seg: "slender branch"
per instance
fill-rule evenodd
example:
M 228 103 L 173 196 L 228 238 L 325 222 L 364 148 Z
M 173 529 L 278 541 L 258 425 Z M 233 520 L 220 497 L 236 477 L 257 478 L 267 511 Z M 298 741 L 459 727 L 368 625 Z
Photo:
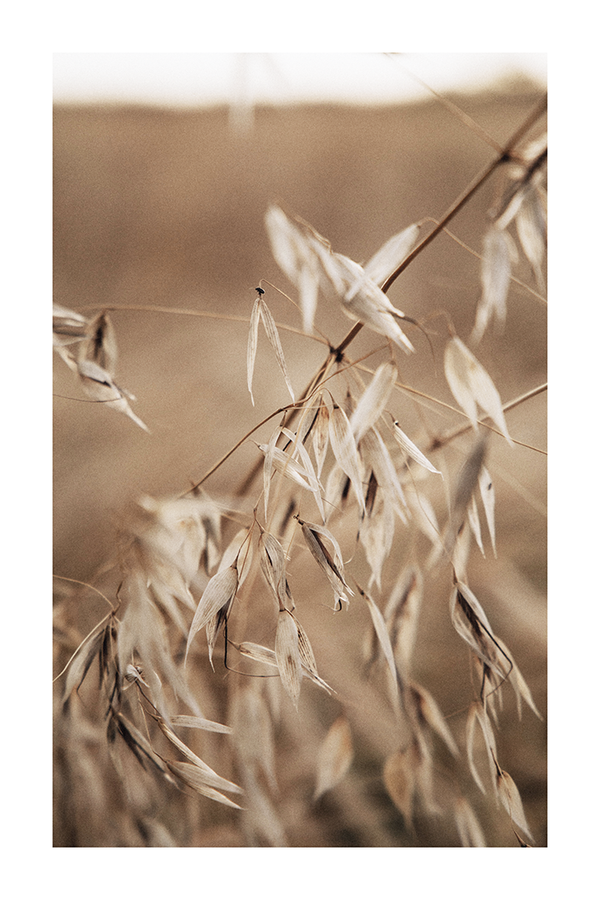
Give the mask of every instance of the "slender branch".
M 429 445 L 428 452 L 431 452 L 437 449 L 471 430 L 473 426 L 470 423 L 465 425 L 460 426 L 440 437 L 433 438 Z M 534 388 L 522 395 L 504 404 L 502 408 L 504 412 L 510 411 L 525 402 L 547 391 L 549 385 L 545 383 Z M 516 440 L 514 442 L 540 453 L 547 455 L 547 451 L 532 446 Z M 478 422 L 482 425 L 496 431 L 488 422 L 491 417 L 488 416 Z
M 197 317 L 248 324 L 250 320 L 249 316 L 218 313 L 202 310 L 162 306 L 158 305 L 113 305 L 101 307 L 105 312 L 120 311 L 133 311 L 154 312 L 166 314 Z M 310 334 L 302 329 L 276 321 L 277 329 L 306 337 L 328 346 L 328 341 L 324 338 L 314 334 Z M 81 310 L 90 309 L 98 309 L 98 305 L 77 307 Z
M 488 164 L 455 201 L 432 231 L 425 237 L 388 278 L 382 287 L 383 292 L 387 291 L 397 278 L 423 249 L 443 230 L 448 223 L 463 207 L 492 174 L 497 167 L 508 160 L 512 151 L 524 135 L 545 111 L 547 107 L 547 94 L 511 137 L 501 153 L 494 160 Z

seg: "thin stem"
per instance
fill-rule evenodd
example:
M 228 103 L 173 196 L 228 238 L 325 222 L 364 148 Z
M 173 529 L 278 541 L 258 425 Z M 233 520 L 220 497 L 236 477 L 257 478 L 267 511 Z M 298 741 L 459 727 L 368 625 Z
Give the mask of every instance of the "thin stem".
M 478 123 L 449 99 L 440 94 L 417 75 L 398 61 L 397 54 L 391 53 L 384 54 L 390 58 L 410 77 L 418 83 L 424 88 L 471 130 L 496 151 L 501 152 L 502 148 L 494 138 Z
M 512 136 L 504 148 L 494 160 L 488 164 L 455 201 L 437 225 L 405 259 L 388 278 L 382 287 L 382 291 L 386 292 L 396 279 L 414 259 L 445 227 L 448 223 L 463 207 L 492 174 L 497 167 L 508 160 L 512 151 L 524 135 L 545 111 L 547 106 L 547 94 Z
M 246 316 L 209 312 L 211 311 L 153 305 L 112 305 L 101 307 L 105 312 L 120 311 L 133 311 L 154 312 L 167 314 L 198 317 L 249 324 L 250 316 Z M 307 337 L 325 345 L 329 344 L 326 338 L 308 333 L 302 329 L 289 325 L 276 322 L 277 328 L 303 337 Z M 92 309 L 98 309 L 98 305 L 77 307 L 81 310 Z
M 109 599 L 97 588 L 88 582 L 83 581 L 65 576 L 55 574 L 51 577 L 66 581 L 86 587 L 98 594 L 110 607 L 112 612 L 116 612 L 116 609 Z
M 545 383 L 534 388 L 522 395 L 504 404 L 502 408 L 504 412 L 510 411 L 525 402 L 547 391 L 549 385 Z M 474 427 L 470 424 L 459 427 L 441 437 L 432 439 L 429 446 L 429 452 L 439 448 L 459 436 L 466 433 Z M 532 446 L 516 440 L 514 442 L 533 450 L 542 454 L 547 455 L 547 451 Z M 487 416 L 478 423 L 496 432 L 496 430 L 486 422 L 491 417 Z
M 549 304 L 546 298 L 532 287 L 515 276 L 511 274 L 509 277 L 512 282 L 522 288 L 533 297 L 545 306 Z M 454 233 L 447 228 L 444 229 L 445 234 L 467 252 L 481 261 L 483 256 L 471 247 Z M 427 220 L 437 224 L 437 221 L 429 216 Z

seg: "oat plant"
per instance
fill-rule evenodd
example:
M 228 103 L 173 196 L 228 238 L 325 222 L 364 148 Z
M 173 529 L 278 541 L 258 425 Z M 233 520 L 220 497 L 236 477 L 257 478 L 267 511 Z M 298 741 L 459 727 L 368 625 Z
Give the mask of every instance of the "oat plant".
M 105 841 L 104 817 L 111 816 L 114 843 L 127 846 L 241 846 L 364 845 L 533 846 L 539 839 L 518 784 L 504 761 L 509 740 L 527 745 L 529 728 L 541 718 L 536 697 L 520 671 L 524 661 L 505 642 L 501 627 L 470 577 L 503 552 L 496 533 L 496 497 L 505 488 L 493 465 L 522 446 L 541 456 L 511 425 L 511 413 L 545 391 L 545 384 L 504 397 L 478 356 L 482 341 L 492 345 L 511 314 L 510 292 L 518 288 L 520 302 L 544 303 L 546 237 L 546 142 L 528 139 L 545 112 L 545 101 L 536 106 L 442 218 L 403 223 L 365 263 L 346 257 L 333 234 L 322 234 L 282 201 L 264 210 L 264 226 L 282 279 L 250 281 L 255 293 L 247 312 L 246 405 L 260 404 L 254 377 L 257 358 L 268 359 L 289 401 L 263 415 L 191 486 L 182 470 L 179 496 L 144 496 L 122 515 L 113 556 L 87 586 L 57 572 L 56 624 L 55 815 L 71 822 L 73 843 Z M 461 251 L 479 256 L 480 286 L 469 329 L 459 332 L 443 308 L 415 311 L 408 293 L 397 307 L 387 295 L 406 269 L 441 239 L 453 241 L 452 220 L 476 195 L 485 197 L 489 212 L 479 220 L 481 246 Z M 79 310 L 54 309 L 54 346 L 87 398 L 131 418 L 132 426 L 152 431 L 135 413 L 135 398 L 117 383 L 117 339 L 111 309 Z M 286 358 L 286 330 L 277 319 L 284 305 L 294 305 L 303 339 L 323 345 L 323 364 L 304 385 Z M 449 394 L 439 399 L 402 378 L 404 359 L 422 353 L 443 371 Z M 243 447 L 252 448 L 253 460 L 225 495 L 210 488 L 213 475 Z M 353 323 L 335 344 L 322 330 L 318 315 L 324 304 Z M 95 601 L 105 607 L 85 635 L 74 623 L 73 608 Z M 432 619 L 452 626 L 441 641 L 428 644 Z M 463 671 L 443 669 L 446 646 Z M 525 260 L 530 280 L 515 277 L 516 261 Z M 444 671 L 443 701 L 438 695 L 437 668 Z

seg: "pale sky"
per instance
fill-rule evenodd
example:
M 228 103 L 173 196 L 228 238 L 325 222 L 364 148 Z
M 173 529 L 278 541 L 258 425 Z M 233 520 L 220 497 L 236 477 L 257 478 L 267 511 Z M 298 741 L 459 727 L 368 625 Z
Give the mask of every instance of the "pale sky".
M 473 89 L 484 87 L 498 78 L 524 74 L 545 87 L 547 56 L 540 53 L 444 53 L 387 55 L 382 53 L 333 53 L 55 53 L 53 59 L 54 100 L 58 102 L 137 102 L 176 105 L 201 105 L 244 100 L 252 103 L 263 102 L 328 101 L 373 103 L 401 101 L 426 96 L 426 89 L 407 73 L 407 69 L 439 92 L 460 88 Z

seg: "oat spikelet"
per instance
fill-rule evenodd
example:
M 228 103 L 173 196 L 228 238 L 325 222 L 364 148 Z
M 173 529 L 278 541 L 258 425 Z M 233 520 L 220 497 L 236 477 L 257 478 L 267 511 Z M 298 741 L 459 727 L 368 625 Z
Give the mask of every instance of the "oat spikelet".
M 499 393 L 488 373 L 462 341 L 456 336 L 448 341 L 445 352 L 444 363 L 446 378 L 455 398 L 468 417 L 474 429 L 478 430 L 478 406 L 491 418 L 511 446 L 513 443 L 508 432 Z
M 289 453 L 276 446 L 276 442 L 281 434 L 286 432 L 286 429 L 277 429 L 268 444 L 257 444 L 258 448 L 265 456 L 263 471 L 264 498 L 265 514 L 267 515 L 271 478 L 275 469 L 285 477 L 291 480 L 304 489 L 310 491 L 313 495 L 321 513 L 324 519 L 324 510 L 321 493 L 322 489 L 315 472 L 312 463 L 308 458 L 306 449 L 302 447 L 301 453 L 304 465 L 299 462 Z M 293 441 L 296 436 L 288 431 Z
M 406 455 L 412 459 L 425 469 L 433 473 L 443 475 L 440 471 L 436 469 L 433 465 L 401 429 L 397 421 L 393 421 L 393 432 L 395 439 Z
M 546 222 L 545 211 L 537 189 L 532 184 L 525 189 L 523 199 L 516 214 L 515 222 L 520 243 L 527 258 L 533 270 L 538 287 L 543 290 L 545 281 L 543 273 L 543 267 L 546 250 Z
M 117 385 L 114 379 L 117 356 L 117 345 L 113 326 L 109 316 L 104 312 L 99 313 L 91 321 L 59 306 L 54 321 L 54 346 L 67 365 L 78 377 L 82 389 L 90 398 L 126 415 L 144 431 L 149 432 L 148 426 L 131 410 L 128 400 L 136 400 L 132 394 Z M 73 354 L 65 345 L 78 342 L 77 356 Z M 83 328 L 83 335 L 78 332 Z
M 353 594 L 346 581 L 343 571 L 343 563 L 340 549 L 336 540 L 329 530 L 313 523 L 309 523 L 297 518 L 301 526 L 304 539 L 311 553 L 326 575 L 333 589 L 336 601 L 335 605 L 337 609 L 341 608 L 342 603 L 349 603 L 348 596 Z M 323 541 L 323 536 L 332 544 L 334 551 L 334 556 L 332 557 L 327 547 Z
M 472 343 L 478 343 L 494 317 L 500 330 L 503 328 L 506 320 L 506 304 L 510 283 L 512 265 L 517 261 L 518 256 L 514 242 L 506 230 L 495 224 L 489 228 L 484 237 L 481 271 L 482 294 L 477 307 L 475 324 L 471 336 Z
M 453 756 L 458 757 L 459 751 L 453 736 L 435 700 L 429 691 L 414 682 L 410 684 L 410 694 L 416 706 L 419 720 L 425 722 L 444 742 Z
M 259 321 L 262 320 L 266 335 L 273 349 L 280 369 L 293 402 L 295 402 L 295 395 L 290 380 L 281 343 L 275 321 L 260 292 L 254 303 L 251 317 L 247 353 L 247 374 L 248 386 L 253 406 L 254 400 L 252 385 L 258 339 L 258 331 Z
M 237 809 L 242 809 L 239 805 L 219 791 L 209 785 L 206 780 L 204 773 L 196 766 L 190 763 L 166 760 L 165 762 L 171 772 L 177 776 L 186 785 L 199 794 L 229 807 Z
M 336 693 L 315 671 L 313 650 L 308 651 L 306 646 L 307 640 L 305 633 L 299 623 L 295 619 L 298 632 L 298 648 L 304 675 L 315 684 L 323 689 L 327 694 L 332 695 Z M 240 654 L 259 663 L 272 667 L 278 667 L 275 651 L 262 645 L 246 641 L 239 644 L 230 642 Z M 307 659 L 307 653 L 311 655 Z
M 480 825 L 471 806 L 464 797 L 459 797 L 454 804 L 454 818 L 458 831 L 462 847 L 486 847 L 486 843 L 484 835 Z
M 376 284 L 381 285 L 404 260 L 413 249 L 418 239 L 421 226 L 417 223 L 413 223 L 387 240 L 382 246 L 368 261 L 364 267 L 365 274 Z
M 286 556 L 278 540 L 270 533 L 262 531 L 259 540 L 260 566 L 266 581 L 272 590 L 278 602 L 280 608 L 285 608 L 289 592 L 285 571 L 286 563 Z
M 134 396 L 117 385 L 108 371 L 92 360 L 84 358 L 77 360 L 67 351 L 63 351 L 62 355 L 69 366 L 78 376 L 83 391 L 91 398 L 127 416 L 143 430 L 149 433 L 149 428 L 133 411 L 130 406 L 128 400 L 135 400 Z
M 197 716 L 183 715 L 176 715 L 171 717 L 170 721 L 173 726 L 188 728 L 198 729 L 211 732 L 231 734 L 233 730 L 228 726 L 203 718 Z
M 365 272 L 361 266 L 346 256 L 324 250 L 320 255 L 324 268 L 340 299 L 343 311 L 351 320 L 360 321 L 374 331 L 390 339 L 406 352 L 414 353 L 414 347 L 398 323 L 405 319 L 404 313 L 392 305 L 387 296 Z
M 350 426 L 357 444 L 367 431 L 374 426 L 384 411 L 394 385 L 398 376 L 397 366 L 393 363 L 387 362 L 378 367 L 369 385 L 362 395 L 350 417 Z
M 340 782 L 349 770 L 353 757 L 353 745 L 350 725 L 345 715 L 341 715 L 333 722 L 318 752 L 316 785 L 313 797 L 313 802 Z
M 366 512 L 357 447 L 347 415 L 339 405 L 334 402 L 330 411 L 329 422 L 329 440 L 336 459 L 340 467 L 350 480 L 362 513 Z
M 317 467 L 316 471 L 319 480 L 321 477 L 329 443 L 329 410 L 321 395 L 316 419 L 312 431 L 312 446 Z
M 497 790 L 499 799 L 513 822 L 530 840 L 533 840 L 529 826 L 526 819 L 520 794 L 516 785 L 510 775 L 505 770 L 500 770 L 497 774 Z
M 451 621 L 458 633 L 485 664 L 502 679 L 508 677 L 512 665 L 510 659 L 494 636 L 491 626 L 481 605 L 471 590 L 463 583 L 458 583 L 453 590 L 450 602 Z
M 298 290 L 304 329 L 307 333 L 312 333 L 317 304 L 319 287 L 322 276 L 322 268 L 319 261 L 319 257 L 314 248 L 315 240 L 314 235 L 302 229 L 288 218 L 281 208 L 275 205 L 270 205 L 264 218 L 273 256 L 282 270 Z
M 229 606 L 236 594 L 238 587 L 238 570 L 236 565 L 232 565 L 216 573 L 208 582 L 196 609 L 188 636 L 185 654 L 185 663 L 195 635 L 203 628 L 223 609 Z
M 247 376 L 248 388 L 251 398 L 252 405 L 255 405 L 254 397 L 252 387 L 256 356 L 258 341 L 258 329 L 260 321 L 260 296 L 256 297 L 251 314 L 247 350 Z
M 412 744 L 406 749 L 398 750 L 388 756 L 385 762 L 383 772 L 383 778 L 386 789 L 393 802 L 401 813 L 408 828 L 412 825 L 415 792 L 416 788 L 415 769 L 415 756 Z
M 390 691 L 392 700 L 396 714 L 400 709 L 400 698 L 399 694 L 397 673 L 392 645 L 385 621 L 383 615 L 371 597 L 359 589 L 361 595 L 367 603 L 376 635 L 383 652 L 384 658 L 388 667 Z
M 77 343 L 85 339 L 88 323 L 88 319 L 81 314 L 55 303 L 53 305 L 53 346 L 57 349 L 68 344 Z
M 487 468 L 482 464 L 479 474 L 478 482 L 481 497 L 493 551 L 495 558 L 496 556 L 495 525 L 495 494 L 493 481 Z
M 482 733 L 493 785 L 496 789 L 496 779 L 498 768 L 496 757 L 497 753 L 495 737 L 489 717 L 480 702 L 475 701 L 470 706 L 467 718 L 466 729 L 466 745 L 468 762 L 472 777 L 482 793 L 486 794 L 486 789 L 477 769 L 475 755 L 475 726 L 479 725 Z
M 302 668 L 298 644 L 298 632 L 295 621 L 291 613 L 286 609 L 280 609 L 278 616 L 275 644 L 275 654 L 282 684 L 297 710 L 302 677 Z

